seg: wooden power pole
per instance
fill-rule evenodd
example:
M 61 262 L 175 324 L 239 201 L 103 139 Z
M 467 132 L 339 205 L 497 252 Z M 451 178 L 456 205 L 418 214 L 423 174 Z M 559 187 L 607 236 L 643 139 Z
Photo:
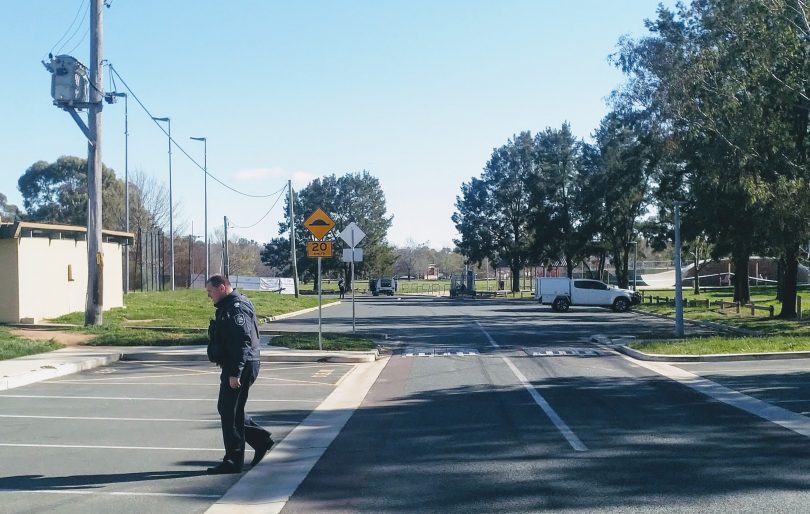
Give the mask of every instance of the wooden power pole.
M 102 12 L 103 2 L 99 0 L 91 0 L 90 39 L 90 83 L 88 115 L 89 131 L 88 156 L 88 210 L 87 227 L 88 275 L 85 317 L 85 325 L 101 325 L 103 321 L 103 258 L 102 235 L 102 155 L 101 151 L 102 137 L 102 95 L 103 87 L 101 62 L 103 58 L 103 21 Z

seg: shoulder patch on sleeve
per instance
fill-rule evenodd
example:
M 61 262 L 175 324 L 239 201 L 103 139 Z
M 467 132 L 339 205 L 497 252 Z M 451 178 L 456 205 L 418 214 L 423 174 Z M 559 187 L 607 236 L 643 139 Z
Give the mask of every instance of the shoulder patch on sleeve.
M 245 317 L 243 314 L 239 313 L 234 316 L 234 322 L 236 325 L 243 326 L 245 323 Z

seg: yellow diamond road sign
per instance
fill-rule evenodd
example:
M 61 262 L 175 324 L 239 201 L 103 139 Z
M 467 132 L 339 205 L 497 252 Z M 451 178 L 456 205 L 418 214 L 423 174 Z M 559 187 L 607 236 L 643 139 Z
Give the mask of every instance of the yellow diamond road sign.
M 331 229 L 335 227 L 335 223 L 326 212 L 319 208 L 318 208 L 305 220 L 304 225 L 314 236 L 317 239 L 322 239 Z

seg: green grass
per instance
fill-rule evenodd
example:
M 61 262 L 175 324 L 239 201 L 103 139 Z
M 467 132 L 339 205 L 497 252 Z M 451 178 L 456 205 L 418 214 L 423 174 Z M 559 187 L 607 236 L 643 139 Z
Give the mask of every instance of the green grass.
M 206 328 L 213 314 L 214 309 L 204 290 L 196 289 L 179 289 L 175 291 L 151 292 L 134 292 L 125 296 L 125 307 L 103 312 L 104 323 L 116 326 L 134 325 L 141 326 L 159 326 L 185 328 Z M 317 306 L 317 297 L 303 296 L 296 299 L 293 295 L 285 295 L 264 291 L 249 291 L 245 294 L 250 298 L 255 307 L 259 319 Z M 84 312 L 76 312 L 55 319 L 54 322 L 63 323 L 84 324 Z M 333 303 L 335 299 L 323 299 L 324 304 Z
M 207 344 L 207 334 L 203 332 L 189 333 L 188 328 L 207 329 L 209 321 L 213 316 L 214 307 L 203 289 L 181 289 L 174 291 L 131 293 L 125 296 L 125 308 L 112 309 L 103 313 L 103 327 L 77 327 L 76 331 L 98 335 L 87 345 L 104 346 L 160 346 L 202 344 Z M 293 295 L 280 295 L 276 293 L 260 291 L 245 292 L 254 304 L 259 320 L 286 313 L 317 306 L 317 297 L 303 296 L 296 299 Z M 82 325 L 84 321 L 84 312 L 76 312 L 56 318 L 52 322 Z M 167 330 L 145 330 L 132 327 L 166 327 Z M 334 299 L 323 299 L 324 304 L 333 303 Z
M 0 360 L 12 359 L 18 357 L 56 350 L 65 346 L 54 341 L 33 341 L 13 336 L 7 328 L 0 327 Z
M 738 315 L 733 308 L 720 312 L 718 306 L 712 305 L 708 311 L 705 306 L 687 307 L 685 302 L 684 317 L 690 319 L 716 322 L 727 326 L 752 331 L 761 335 L 757 337 L 726 335 L 704 338 L 689 338 L 682 340 L 669 340 L 639 341 L 629 346 L 646 353 L 672 355 L 687 355 L 774 352 L 810 350 L 810 312 L 803 309 L 803 320 L 785 320 L 777 318 L 769 318 L 765 311 L 757 311 L 753 316 L 743 307 Z M 779 314 L 782 305 L 775 298 L 775 287 L 751 287 L 751 299 L 757 305 L 766 306 L 773 305 L 775 315 Z M 733 299 L 733 290 L 714 290 L 695 295 L 692 289 L 684 289 L 684 300 L 698 299 L 703 300 L 708 299 L 712 302 L 722 299 L 730 303 Z M 674 317 L 675 310 L 673 305 L 655 304 L 646 303 L 635 307 L 635 309 Z M 644 291 L 644 295 L 674 298 L 674 290 Z M 810 291 L 800 291 L 804 306 L 810 306 Z
M 718 337 L 696 338 L 681 340 L 648 341 L 634 343 L 629 346 L 645 353 L 667 355 L 703 355 L 714 354 L 747 353 L 785 352 L 796 351 L 810 351 L 810 341 L 806 338 L 783 336 L 749 337 Z
M 375 349 L 376 345 L 373 340 L 366 338 L 349 335 L 339 334 L 322 334 L 322 341 L 323 349 L 334 351 L 343 350 L 358 351 Z M 311 350 L 319 350 L 317 333 L 314 334 L 292 334 L 273 337 L 271 340 L 271 346 L 278 346 L 292 349 Z

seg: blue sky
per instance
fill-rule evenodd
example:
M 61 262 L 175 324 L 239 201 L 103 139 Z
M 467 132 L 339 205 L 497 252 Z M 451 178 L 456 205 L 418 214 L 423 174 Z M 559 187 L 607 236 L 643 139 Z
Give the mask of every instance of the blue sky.
M 461 184 L 480 173 L 492 151 L 521 130 L 537 131 L 569 121 L 575 134 L 586 139 L 606 112 L 605 98 L 624 78 L 607 60 L 621 35 L 644 35 L 644 18 L 655 17 L 657 2 L 644 0 L 534 0 L 466 1 L 390 0 L 300 1 L 114 0 L 104 12 L 105 56 L 154 115 L 172 117 L 172 135 L 188 152 L 202 160 L 202 144 L 188 140 L 190 135 L 208 137 L 208 171 L 235 188 L 257 194 L 276 192 L 290 179 L 299 190 L 317 176 L 367 170 L 380 179 L 394 221 L 388 240 L 400 246 L 411 240 L 436 246 L 451 245 L 456 233 L 450 219 Z M 22 204 L 16 185 L 21 174 L 36 160 L 53 161 L 61 155 L 86 156 L 86 141 L 68 114 L 50 105 L 50 77 L 40 63 L 70 25 L 83 0 L 5 2 L 6 23 L 0 37 L 6 64 L 0 89 L 3 120 L 0 126 L 0 190 L 13 203 Z M 167 139 L 132 100 L 129 107 L 129 170 L 140 170 L 168 184 Z M 203 234 L 203 174 L 176 149 L 173 164 L 173 195 L 181 204 L 174 223 Z M 237 226 L 253 225 L 271 207 L 272 199 L 245 198 L 209 181 L 209 229 L 220 228 L 225 215 Z M 103 161 L 124 177 L 123 103 L 104 107 Z M 231 230 L 262 243 L 278 235 L 277 223 L 283 212 L 281 201 L 261 223 L 250 229 Z M 86 37 L 71 54 L 87 64 L 90 51 Z M 82 11 L 83 25 L 62 52 L 72 49 L 80 41 L 88 22 Z

